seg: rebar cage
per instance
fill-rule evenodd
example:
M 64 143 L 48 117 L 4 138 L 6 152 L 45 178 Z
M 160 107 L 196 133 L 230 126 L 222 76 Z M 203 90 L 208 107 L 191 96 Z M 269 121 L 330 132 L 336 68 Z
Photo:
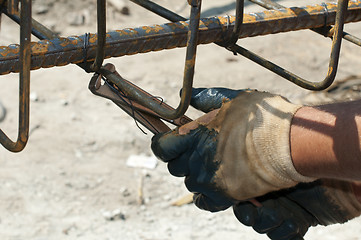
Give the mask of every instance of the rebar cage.
M 171 22 L 162 25 L 144 26 L 137 28 L 129 28 L 110 32 L 106 32 L 106 0 L 97 0 L 97 34 L 86 34 L 78 36 L 66 37 L 60 37 L 45 26 L 33 19 L 31 12 L 32 4 L 31 0 L 0 0 L 1 13 L 3 13 L 20 25 L 20 44 L 0 48 L 0 74 L 4 75 L 13 72 L 19 72 L 19 123 L 17 140 L 12 142 L 0 128 L 0 142 L 8 151 L 19 152 L 24 148 L 28 140 L 29 130 L 29 105 L 30 71 L 41 68 L 47 68 L 69 64 L 76 64 L 87 72 L 95 72 L 101 75 L 132 99 L 163 118 L 172 120 L 181 117 L 186 111 L 190 103 L 197 49 L 197 45 L 214 43 L 237 55 L 243 56 L 289 81 L 303 88 L 316 91 L 328 88 L 334 81 L 337 70 L 342 39 L 350 42 L 357 46 L 361 46 L 360 39 L 343 31 L 344 24 L 361 21 L 361 0 L 338 0 L 337 4 L 333 3 L 325 3 L 311 6 L 287 8 L 271 0 L 248 0 L 266 9 L 262 12 L 249 14 L 244 14 L 244 0 L 236 0 L 235 16 L 218 16 L 207 18 L 200 18 L 202 0 L 187 0 L 190 8 L 190 16 L 189 20 L 149 0 L 129 0 Z M 183 81 L 183 88 L 179 105 L 176 109 L 164 108 L 159 102 L 132 84 L 122 80 L 120 76 L 102 65 L 105 58 L 116 57 L 182 47 L 186 47 L 186 52 Z M 316 33 L 332 39 L 328 71 L 324 79 L 317 81 L 309 81 L 238 45 L 237 39 L 300 30 L 309 29 Z M 31 34 L 39 38 L 39 42 L 30 42 Z

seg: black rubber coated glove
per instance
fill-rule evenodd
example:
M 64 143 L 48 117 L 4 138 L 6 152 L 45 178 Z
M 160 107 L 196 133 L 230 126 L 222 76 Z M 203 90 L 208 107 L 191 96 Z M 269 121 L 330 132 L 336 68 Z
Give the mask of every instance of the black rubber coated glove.
M 205 113 L 207 113 L 215 109 L 217 109 L 221 107 L 223 103 L 231 100 L 237 97 L 240 93 L 246 91 L 244 90 L 236 90 L 225 88 L 192 88 L 191 106 Z
M 289 147 L 289 134 L 292 116 L 301 106 L 293 104 L 281 96 L 265 92 L 246 90 L 234 90 L 218 88 L 214 89 L 194 89 L 191 104 L 198 109 L 208 113 L 199 118 L 172 131 L 156 135 L 152 140 L 152 150 L 161 160 L 168 163 L 169 170 L 172 175 L 185 178 L 185 184 L 189 191 L 196 193 L 195 204 L 200 208 L 211 211 L 217 211 L 225 209 L 235 202 L 248 200 L 274 191 L 295 186 L 299 182 L 313 181 L 314 179 L 299 174 L 294 167 L 291 159 Z
M 221 88 L 211 89 L 194 89 L 191 104 L 198 109 L 208 113 L 199 118 L 172 131 L 156 135 L 152 140 L 152 149 L 155 155 L 168 164 L 168 169 L 172 175 L 185 178 L 185 184 L 188 190 L 196 194 L 195 203 L 199 208 L 211 211 L 224 210 L 234 203 L 250 199 L 274 191 L 291 187 L 300 182 L 313 181 L 314 179 L 303 176 L 294 169 L 289 150 L 289 133 L 292 116 L 300 106 L 291 103 L 283 97 L 269 93 L 247 90 L 233 90 Z
M 359 215 L 361 210 L 360 205 L 355 198 L 352 189 L 351 183 L 337 180 L 319 180 L 312 183 L 302 183 L 293 188 L 270 193 L 257 199 L 263 206 L 257 207 L 248 202 L 242 202 L 233 206 L 234 213 L 238 220 L 246 226 L 250 226 L 259 233 L 266 233 L 271 240 L 301 240 L 311 226 L 322 225 L 328 225 L 338 223 L 343 223 Z
M 211 163 L 216 153 L 217 137 L 218 133 L 202 126 L 201 126 L 186 135 L 180 136 L 175 129 L 170 133 L 157 134 L 152 140 L 152 150 L 162 161 L 167 162 L 169 171 L 172 175 L 180 177 L 185 177 L 185 184 L 189 191 L 194 193 L 194 202 L 199 208 L 213 212 L 227 209 L 236 202 L 226 196 L 220 191 L 215 191 L 214 186 L 211 184 L 214 173 L 218 168 L 217 164 Z M 243 90 L 234 90 L 222 88 L 214 88 L 208 89 L 202 88 L 194 89 L 192 93 L 191 105 L 197 109 L 206 113 L 216 109 L 220 108 L 222 104 L 236 97 Z M 206 160 L 200 162 L 200 157 Z

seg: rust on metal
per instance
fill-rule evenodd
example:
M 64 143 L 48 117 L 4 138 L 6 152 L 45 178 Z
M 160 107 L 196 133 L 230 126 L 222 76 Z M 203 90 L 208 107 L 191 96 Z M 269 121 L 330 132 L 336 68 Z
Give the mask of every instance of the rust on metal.
M 262 58 L 251 52 L 239 46 L 234 45 L 230 47 L 233 51 L 242 55 L 257 63 L 271 71 L 279 75 L 301 87 L 310 90 L 323 90 L 330 86 L 333 82 L 335 78 L 337 71 L 343 33 L 344 21 L 348 6 L 348 0 L 339 0 L 337 5 L 338 7 L 336 17 L 335 25 L 333 29 L 331 53 L 329 63 L 328 71 L 326 77 L 322 81 L 316 82 L 312 82 L 304 79 L 286 70 L 267 60 Z M 274 4 L 270 1 L 257 0 L 255 2 L 263 6 L 268 7 L 272 7 L 279 9 L 283 7 L 279 4 Z M 327 23 L 327 17 L 326 20 Z
M 90 69 L 93 71 L 98 71 L 101 67 L 104 60 L 105 53 L 104 50 L 106 42 L 106 1 L 104 0 L 97 0 L 97 39 L 96 56 L 94 62 L 90 65 Z M 87 38 L 85 38 L 85 41 L 86 41 L 90 40 Z M 86 47 L 87 42 L 85 42 Z M 85 51 L 87 50 L 86 48 Z
M 20 72 L 19 83 L 19 121 L 18 138 L 16 142 L 11 141 L 0 129 L 0 142 L 9 150 L 15 152 L 21 151 L 27 143 L 29 128 L 29 104 L 30 70 L 49 67 L 66 65 L 71 63 L 76 64 L 85 70 L 97 72 L 91 82 L 94 86 L 89 86 L 93 93 L 110 99 L 134 116 L 141 118 L 145 125 L 155 133 L 169 129 L 158 118 L 162 118 L 172 123 L 182 124 L 191 120 L 183 115 L 189 106 L 194 73 L 197 45 L 215 43 L 231 51 L 242 55 L 294 83 L 304 88 L 312 90 L 321 90 L 327 88 L 334 80 L 337 69 L 342 38 L 361 46 L 361 40 L 343 31 L 344 23 L 361 21 L 361 0 L 339 0 L 337 5 L 332 3 L 302 7 L 285 8 L 281 5 L 268 0 L 249 0 L 272 10 L 256 13 L 244 14 L 244 0 L 236 0 L 236 16 L 204 18 L 200 20 L 201 0 L 188 0 L 191 10 L 190 21 L 148 0 L 130 0 L 160 15 L 165 17 L 174 23 L 125 29 L 106 33 L 106 0 L 97 0 L 97 34 L 87 34 L 80 36 L 62 38 L 31 18 L 31 0 L 21 0 L 20 15 L 18 10 L 19 0 L 0 0 L 1 6 L 8 8 L 0 9 L 12 19 L 20 24 L 20 45 L 14 44 L 7 46 L 0 47 L 0 75 L 12 72 Z M 320 82 L 310 82 L 235 44 L 239 38 L 243 38 L 298 30 L 309 29 L 333 39 L 328 72 L 326 78 Z M 115 71 L 114 67 L 101 67 L 105 58 L 164 50 L 187 46 L 183 82 L 183 89 L 179 106 L 175 109 L 169 107 L 138 87 L 125 80 Z M 126 98 L 127 106 L 122 105 L 112 89 L 121 92 Z M 100 76 L 107 78 L 108 88 L 99 85 Z M 30 43 L 30 32 L 43 41 Z M 134 115 L 134 105 L 144 114 Z
M 280 4 L 273 1 L 267 0 L 248 0 L 265 8 L 271 10 L 269 9 L 277 10 L 283 9 L 287 8 L 285 7 Z M 333 38 L 334 30 L 334 28 L 330 26 L 322 26 L 324 27 L 316 28 L 311 28 L 311 30 L 320 34 L 326 37 Z M 350 34 L 345 32 L 343 32 L 343 39 L 344 39 L 358 46 L 361 46 L 361 39 Z M 323 5 L 325 11 L 328 11 L 327 6 L 328 5 Z
M 14 14 L 18 13 L 19 11 L 19 0 L 7 0 L 7 8 L 9 13 Z
M 192 121 L 193 120 L 184 115 L 180 117 L 173 120 L 164 118 L 150 109 L 144 106 L 136 101 L 129 95 L 125 92 L 121 91 L 116 85 L 112 84 L 105 79 L 105 83 L 101 85 L 101 81 L 104 76 L 96 72 L 89 83 L 89 90 L 94 94 L 98 96 L 106 98 L 112 101 L 129 115 L 144 126 L 150 131 L 154 134 L 171 130 L 163 121 L 170 123 L 176 126 L 180 126 Z M 108 71 L 109 71 L 118 76 L 120 81 L 132 86 L 144 94 L 152 101 L 156 102 L 160 106 L 168 111 L 174 111 L 175 109 L 170 106 L 137 86 L 126 80 L 122 78 L 116 70 L 114 64 L 107 64 L 102 67 Z
M 187 46 L 186 45 L 186 38 L 189 28 L 189 22 L 185 21 L 179 21 L 181 22 L 135 28 L 131 28 L 110 32 L 106 35 L 105 58 L 122 56 Z M 244 14 L 244 18 L 241 32 L 238 38 L 243 38 L 276 33 L 321 27 L 325 25 L 325 16 L 324 7 L 320 5 L 315 5 L 302 8 L 293 8 L 278 10 L 270 10 L 258 13 Z M 37 42 L 32 44 L 32 60 L 31 69 L 37 69 L 43 67 L 61 66 L 72 63 L 79 63 L 83 62 L 83 54 L 84 36 L 79 36 L 64 38 L 57 38 L 50 40 Z M 200 20 L 198 44 L 207 44 L 222 41 L 224 34 L 223 30 L 227 25 L 228 20 L 230 25 L 228 32 L 231 33 L 235 21 L 235 17 L 213 17 Z M 0 74 L 5 74 L 19 71 L 18 55 L 16 51 L 17 45 L 13 45 L 0 48 Z M 350 1 L 345 23 L 361 21 L 361 0 L 357 1 Z M 89 41 L 89 46 L 87 54 L 87 61 L 94 61 L 96 53 L 96 42 L 97 36 L 94 34 L 90 34 Z M 327 6 L 328 12 L 327 25 L 332 25 L 335 21 L 337 5 L 328 2 Z
M 20 14 L 21 18 L 20 29 L 20 40 L 19 59 L 20 63 L 19 86 L 19 113 L 18 134 L 17 139 L 14 143 L 0 128 L 0 142 L 4 147 L 10 151 L 15 152 L 19 152 L 23 150 L 28 140 L 29 130 L 29 110 L 30 78 L 30 73 L 31 53 L 30 49 L 31 29 L 31 0 L 21 0 L 21 5 Z
M 180 102 L 178 106 L 175 110 L 171 110 L 167 109 L 153 101 L 145 94 L 137 88 L 123 81 L 118 75 L 111 72 L 103 68 L 98 71 L 111 82 L 115 84 L 118 88 L 125 92 L 133 99 L 137 102 L 146 107 L 157 113 L 158 115 L 168 119 L 175 119 L 181 117 L 185 113 L 188 108 L 190 103 L 193 81 L 195 65 L 196 55 L 199 24 L 201 5 L 201 1 L 199 1 L 199 5 L 192 5 L 191 10 L 191 16 L 189 32 L 187 42 L 186 55 L 183 79 L 183 84 L 181 98 Z
M 232 33 L 231 34 L 231 35 L 224 40 L 222 45 L 229 46 L 235 44 L 237 41 L 241 32 L 242 28 L 244 13 L 244 0 L 236 0 L 236 10 L 235 21 Z
M 233 49 L 238 53 L 253 61 L 299 86 L 309 90 L 324 90 L 332 84 L 335 78 L 337 70 L 342 38 L 343 38 L 359 46 L 360 46 L 360 39 L 343 32 L 345 15 L 347 12 L 348 4 L 348 0 L 339 0 L 337 4 L 338 8 L 336 16 L 335 27 L 326 26 L 310 29 L 315 32 L 330 38 L 333 40 L 332 44 L 328 70 L 325 79 L 319 82 L 311 82 L 300 77 L 253 53 L 239 46 L 234 46 Z M 268 0 L 249 0 L 268 9 L 286 9 L 282 5 Z M 325 11 L 328 11 L 327 5 L 323 4 Z M 325 18 L 325 25 L 327 22 L 327 18 Z
M 327 36 L 333 39 L 329 67 L 326 78 L 322 81 L 318 82 L 310 82 L 286 70 L 248 50 L 238 45 L 234 41 L 230 41 L 228 37 L 222 41 L 215 43 L 219 46 L 224 47 L 228 50 L 232 51 L 235 54 L 239 54 L 245 57 L 267 69 L 292 82 L 301 87 L 311 90 L 322 90 L 331 85 L 334 80 L 336 74 L 341 43 L 341 37 L 359 46 L 360 46 L 360 39 L 346 33 L 342 32 L 343 25 L 343 21 L 347 6 L 347 1 L 343 0 L 343 2 L 339 2 L 339 7 L 336 14 L 336 25 L 338 29 L 338 32 L 334 31 L 336 27 L 326 26 L 318 28 L 312 28 L 310 29 L 324 36 Z M 180 21 L 185 20 L 185 18 L 148 0 L 130 0 L 133 2 L 171 21 Z M 250 1 L 268 9 L 281 10 L 285 10 L 285 7 L 275 2 L 268 0 L 250 0 Z M 231 39 L 236 34 L 237 30 L 237 19 L 233 30 Z M 325 12 L 328 13 L 327 5 L 323 4 Z M 326 14 L 325 23 L 327 23 L 327 16 Z M 238 1 L 236 5 L 240 5 Z

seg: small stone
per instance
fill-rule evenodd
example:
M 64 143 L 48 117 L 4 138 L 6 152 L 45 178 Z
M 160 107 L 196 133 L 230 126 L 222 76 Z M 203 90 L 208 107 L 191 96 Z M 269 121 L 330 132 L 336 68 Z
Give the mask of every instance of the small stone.
M 75 113 L 73 113 L 70 118 L 72 122 L 73 121 L 79 121 L 82 119 Z
M 103 211 L 103 216 L 106 220 L 111 221 L 112 219 L 112 213 L 109 211 L 105 211 L 104 213 Z
M 122 8 L 120 12 L 122 14 L 127 16 L 131 14 L 130 13 L 129 7 L 126 6 Z
M 85 146 L 93 146 L 97 143 L 95 142 L 97 141 L 93 140 L 91 141 L 90 141 L 86 143 L 85 142 Z
M 40 15 L 42 14 L 46 14 L 49 10 L 49 6 L 47 5 L 42 5 L 38 6 L 34 9 L 35 13 Z
M 122 220 L 126 220 L 125 214 L 119 209 L 116 209 L 112 211 L 113 212 L 107 211 L 103 212 L 103 217 L 108 221 Z
M 143 204 L 147 205 L 147 203 L 148 205 L 151 199 L 150 197 L 146 197 L 146 199 L 145 197 L 143 202 L 145 202 Z
M 109 4 L 115 8 L 115 10 L 119 12 L 124 15 L 130 15 L 130 11 L 129 7 L 128 7 L 126 2 L 123 0 L 108 0 Z
M 60 102 L 61 105 L 66 106 L 70 103 L 65 99 L 61 99 Z
M 226 62 L 237 62 L 238 60 L 238 58 L 230 57 L 228 58 L 226 58 Z
M 78 13 L 72 12 L 73 13 L 68 13 L 66 20 L 67 20 L 68 24 L 69 24 L 73 26 L 81 26 L 85 24 L 85 17 L 82 13 Z
M 177 212 L 174 212 L 174 216 L 177 217 L 181 217 L 181 213 L 179 211 L 175 211 Z
M 164 195 L 163 198 L 164 201 L 167 201 L 171 200 L 171 196 L 169 195 Z
M 34 102 L 35 102 L 39 101 L 38 96 L 36 92 L 31 92 L 29 96 L 30 100 Z
M 1 122 L 5 119 L 6 115 L 6 109 L 0 101 L 0 122 Z
M 82 158 L 83 157 L 83 153 L 79 150 L 76 150 L 75 152 L 75 156 L 78 158 Z
M 157 162 L 158 162 L 155 156 L 147 156 L 143 154 L 139 154 L 141 155 L 132 155 L 127 159 L 126 164 L 128 167 L 132 167 L 143 168 L 153 169 L 157 166 Z
M 71 231 L 73 231 L 77 229 L 76 225 L 73 224 L 71 225 L 64 229 L 63 230 L 62 232 L 64 233 L 62 234 L 69 235 Z
M 143 168 L 142 173 L 145 178 L 149 178 L 150 179 L 152 177 L 150 173 L 145 169 L 144 170 Z M 155 160 L 157 160 L 156 158 Z
M 127 197 L 131 195 L 131 194 L 127 188 L 121 188 L 120 191 L 123 197 Z

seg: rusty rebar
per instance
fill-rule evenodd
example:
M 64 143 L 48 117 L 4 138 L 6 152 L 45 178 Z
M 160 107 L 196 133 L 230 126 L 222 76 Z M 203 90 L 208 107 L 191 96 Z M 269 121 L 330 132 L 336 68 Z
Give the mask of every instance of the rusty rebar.
M 305 89 L 318 91 L 323 90 L 330 86 L 333 82 L 335 78 L 337 71 L 343 33 L 344 21 L 348 6 L 348 0 L 338 0 L 338 7 L 335 24 L 335 30 L 332 36 L 332 45 L 329 63 L 328 71 L 326 77 L 322 81 L 316 82 L 312 82 L 302 78 L 291 72 L 286 70 L 271 62 L 239 46 L 233 46 L 231 47 L 234 51 L 251 60 L 255 62 L 269 70 Z M 267 0 L 257 0 L 253 1 L 260 5 L 268 8 L 272 7 L 276 9 L 282 8 L 284 6 L 272 2 Z
M 235 21 L 232 33 L 231 33 L 230 37 L 226 37 L 228 38 L 224 41 L 223 40 L 223 45 L 228 45 L 226 46 L 232 45 L 236 43 L 238 39 L 242 28 L 244 13 L 244 0 L 236 0 L 236 10 Z
M 256 54 L 238 45 L 234 41 L 230 41 L 228 37 L 223 41 L 216 44 L 223 47 L 231 51 L 235 54 L 239 54 L 254 62 L 301 87 L 311 90 L 322 90 L 330 86 L 334 80 L 336 75 L 342 38 L 346 38 L 354 43 L 358 45 L 357 38 L 353 36 L 348 35 L 342 31 L 343 27 L 343 22 L 344 16 L 347 10 L 348 0 L 339 0 L 337 13 L 335 27 L 330 26 L 317 28 L 310 29 L 322 35 L 327 36 L 333 39 L 328 71 L 324 80 L 316 82 L 312 82 L 304 79 L 291 72 L 286 70 Z M 148 0 L 130 0 L 143 7 L 144 7 L 157 14 L 171 21 L 183 20 L 184 18 Z M 287 9 L 283 6 L 270 0 L 249 0 L 268 9 L 274 9 L 278 10 L 283 9 Z M 240 26 L 238 28 L 234 27 L 232 34 L 234 36 Z M 327 7 L 323 4 L 324 8 L 328 12 Z M 162 12 L 158 10 L 162 8 Z M 328 21 L 326 17 L 324 21 Z M 337 32 L 333 31 L 337 28 Z M 237 1 L 237 6 L 240 4 Z M 235 25 L 237 26 L 237 19 Z
M 0 128 L 0 142 L 4 147 L 10 151 L 15 152 L 19 152 L 24 149 L 28 140 L 29 132 L 29 110 L 30 78 L 30 73 L 31 51 L 30 47 L 31 33 L 32 26 L 31 25 L 31 0 L 21 0 L 20 19 L 20 47 L 19 58 L 21 69 L 20 67 L 19 82 L 19 119 L 18 134 L 16 142 L 13 142 Z
M 303 88 L 316 91 L 323 90 L 330 86 L 333 82 L 336 76 L 338 65 L 342 39 L 344 35 L 343 29 L 345 16 L 347 12 L 348 4 L 348 0 L 338 0 L 338 7 L 335 24 L 335 28 L 329 29 L 329 33 L 333 29 L 332 36 L 329 37 L 333 38 L 328 70 L 326 77 L 322 81 L 316 82 L 312 82 L 302 78 L 291 72 L 286 70 L 271 62 L 239 46 L 233 46 L 231 47 L 234 51 L 251 60 L 291 82 Z M 268 0 L 249 0 L 267 8 L 282 9 L 285 8 L 281 5 Z M 316 32 L 321 34 L 321 30 L 326 31 L 328 27 L 324 27 L 320 28 L 316 28 L 310 29 Z M 328 6 L 325 6 L 326 11 Z M 327 17 L 325 20 L 327 21 Z
M 49 29 L 37 21 L 33 19 L 31 20 L 32 26 L 32 34 L 41 40 L 48 39 L 48 40 L 59 37 L 59 35 Z M 7 16 L 12 20 L 20 25 L 20 17 L 18 13 L 12 14 L 9 13 L 7 9 L 2 9 L 3 13 Z
M 105 54 L 104 49 L 105 51 L 106 37 L 106 1 L 104 0 L 97 0 L 97 34 L 98 38 L 97 39 L 96 56 L 94 62 L 90 65 L 90 69 L 95 72 L 99 70 L 101 67 L 104 60 Z M 84 40 L 87 41 L 87 39 Z
M 189 22 L 179 22 L 160 25 L 146 26 L 133 29 L 126 29 L 110 32 L 107 34 L 105 50 L 105 58 L 122 56 L 174 48 L 179 47 L 185 47 L 189 26 Z M 321 27 L 325 25 L 325 14 L 323 5 L 316 5 L 301 8 L 297 7 L 276 11 L 272 10 L 259 13 L 255 13 L 245 14 L 241 32 L 239 38 L 250 37 L 313 28 Z M 80 63 L 84 61 L 83 47 L 84 45 L 84 35 L 65 38 L 59 38 L 32 43 L 32 58 L 31 69 L 36 69 L 44 67 L 62 66 L 71 63 Z M 201 19 L 199 34 L 198 44 L 207 44 L 222 41 L 225 34 L 231 33 L 235 19 L 234 17 L 213 17 Z M 12 72 L 18 72 L 20 68 L 18 59 L 19 45 L 11 45 L 6 47 L 0 47 L 0 74 L 6 74 Z M 346 15 L 345 23 L 361 21 L 361 0 L 350 2 L 349 8 Z M 87 61 L 91 61 L 95 59 L 96 44 L 97 36 L 94 34 L 90 34 L 87 55 Z M 326 23 L 328 26 L 334 24 L 335 20 L 337 5 L 330 3 L 327 5 L 328 11 Z M 229 26 L 227 30 L 227 22 L 229 19 Z
M 126 92 L 129 97 L 143 106 L 153 111 L 158 114 L 163 118 L 170 119 L 176 119 L 184 115 L 190 104 L 195 66 L 197 45 L 198 34 L 200 17 L 201 5 L 202 0 L 192 0 L 188 1 L 191 6 L 190 23 L 190 30 L 188 35 L 187 44 L 186 55 L 183 79 L 183 84 L 180 102 L 176 109 L 169 109 L 165 108 L 152 98 L 148 95 L 134 86 L 124 81 L 119 75 L 104 68 L 101 68 L 99 71 L 103 76 L 113 83 L 119 88 Z
M 7 0 L 7 7 L 8 11 L 12 14 L 15 14 L 19 12 L 19 0 Z
M 249 0 L 249 1 L 259 5 L 269 10 L 276 10 L 285 9 L 286 7 L 276 2 L 268 0 Z M 324 26 L 322 27 L 309 29 L 321 35 L 332 39 L 334 34 L 334 28 L 330 26 Z M 356 45 L 361 46 L 361 39 L 357 37 L 346 32 L 343 32 L 343 39 L 344 39 Z M 326 10 L 328 5 L 324 5 Z

